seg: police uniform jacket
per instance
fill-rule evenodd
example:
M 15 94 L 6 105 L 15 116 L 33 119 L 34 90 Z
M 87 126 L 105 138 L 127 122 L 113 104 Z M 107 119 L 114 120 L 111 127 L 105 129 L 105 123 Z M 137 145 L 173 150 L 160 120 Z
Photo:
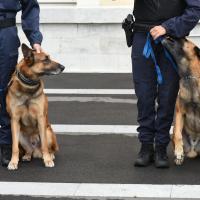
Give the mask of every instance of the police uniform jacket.
M 43 38 L 41 33 L 39 29 L 39 15 L 40 9 L 37 0 L 0 0 L 0 16 L 6 13 L 13 13 L 15 17 L 16 13 L 21 10 L 22 12 L 22 18 L 21 16 L 22 22 L 22 26 L 23 30 L 29 41 L 31 45 L 35 44 L 36 43 L 41 44 Z
M 180 38 L 189 35 L 189 33 L 196 25 L 200 19 L 200 0 L 135 0 L 134 11 L 135 19 L 136 17 L 136 22 L 148 24 L 158 25 L 162 25 L 167 31 L 168 35 L 169 35 Z

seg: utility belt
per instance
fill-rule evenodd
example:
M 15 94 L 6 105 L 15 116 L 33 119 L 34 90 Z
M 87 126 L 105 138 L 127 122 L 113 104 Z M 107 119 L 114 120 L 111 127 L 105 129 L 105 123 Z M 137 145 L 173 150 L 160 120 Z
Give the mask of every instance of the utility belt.
M 126 37 L 127 45 L 129 47 L 133 46 L 132 45 L 133 40 L 133 36 L 135 32 L 139 32 L 148 33 L 151 29 L 157 25 L 160 25 L 161 23 L 162 22 L 153 23 L 149 24 L 148 22 L 148 24 L 143 22 L 139 22 L 134 20 L 134 16 L 130 14 L 124 19 L 124 20 L 122 24 L 122 28 L 124 29 Z
M 133 22 L 132 26 L 130 27 L 128 27 L 124 28 L 125 34 L 126 36 L 127 46 L 130 47 L 132 46 L 133 38 L 134 33 L 138 32 L 145 33 L 149 33 L 152 28 L 156 26 L 157 25 L 152 25 L 140 23 Z
M 157 76 L 158 85 L 163 83 L 163 79 L 161 71 L 157 61 L 156 58 L 153 47 L 152 48 L 152 43 L 153 41 L 155 45 L 160 44 L 164 38 L 163 36 L 158 38 L 154 41 L 151 36 L 150 34 L 150 30 L 154 27 L 160 24 L 162 23 L 160 23 L 148 24 L 135 22 L 133 16 L 134 15 L 129 14 L 127 18 L 123 21 L 122 26 L 122 27 L 124 30 L 126 35 L 127 45 L 129 47 L 131 47 L 133 42 L 133 36 L 135 32 L 140 32 L 147 33 L 147 37 L 145 45 L 143 51 L 143 57 L 144 55 L 147 59 L 151 57 L 155 65 Z M 178 72 L 177 64 L 175 62 L 173 58 L 170 54 L 165 47 L 163 47 L 164 49 L 165 57 L 169 60 L 176 71 Z
M 5 19 L 0 19 L 0 29 L 4 28 L 13 27 L 11 26 L 16 26 L 16 19 L 14 18 L 7 18 Z
M 134 25 L 133 29 L 135 33 L 136 32 L 141 32 L 148 33 L 152 28 L 156 26 L 157 25 L 152 25 L 139 23 L 135 22 Z
M 13 27 L 11 26 L 16 26 L 16 13 L 14 12 L 0 12 L 0 29 L 4 28 Z

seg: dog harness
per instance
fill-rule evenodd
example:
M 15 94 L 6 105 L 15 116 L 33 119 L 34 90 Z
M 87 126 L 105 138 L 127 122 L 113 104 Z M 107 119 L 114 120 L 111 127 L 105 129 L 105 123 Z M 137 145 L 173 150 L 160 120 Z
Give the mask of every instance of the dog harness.
M 152 45 L 152 38 L 150 34 L 151 33 L 148 33 L 147 38 L 143 51 L 143 55 L 148 59 L 151 57 L 155 65 L 157 76 L 157 78 L 158 84 L 162 84 L 163 83 L 163 79 L 162 74 L 160 68 L 160 67 L 157 62 L 156 58 Z M 165 57 L 169 60 L 176 71 L 178 74 L 178 68 L 175 62 L 172 57 L 164 46 L 163 47 L 165 55 Z M 159 38 L 154 41 L 154 42 L 156 45 L 161 43 L 164 38 L 165 37 L 159 37 Z
M 195 80 L 200 79 L 200 76 L 196 77 L 198 76 L 194 76 L 188 75 L 189 76 L 182 77 L 182 79 L 186 80 L 197 79 Z

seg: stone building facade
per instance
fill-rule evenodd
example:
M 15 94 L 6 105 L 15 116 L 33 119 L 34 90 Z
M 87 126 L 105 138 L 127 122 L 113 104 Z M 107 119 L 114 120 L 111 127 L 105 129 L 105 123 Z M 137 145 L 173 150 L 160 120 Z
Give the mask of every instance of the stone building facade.
M 131 50 L 127 48 L 123 31 L 121 27 L 121 23 L 128 13 L 131 13 L 133 8 L 133 0 L 39 0 L 41 7 L 41 30 L 44 36 L 43 48 L 51 54 L 55 58 L 67 66 L 66 71 L 73 72 L 105 72 L 122 73 L 131 72 L 131 60 L 130 56 Z M 190 38 L 200 45 L 200 26 L 199 24 L 191 34 Z M 23 42 L 27 42 L 20 28 L 19 30 L 20 36 Z M 20 24 L 20 16 L 18 16 L 18 21 Z

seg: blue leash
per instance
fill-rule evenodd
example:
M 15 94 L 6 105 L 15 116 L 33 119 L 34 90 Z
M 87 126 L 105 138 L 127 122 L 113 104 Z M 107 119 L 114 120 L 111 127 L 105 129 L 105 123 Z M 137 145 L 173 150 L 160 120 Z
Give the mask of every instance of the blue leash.
M 158 84 L 162 84 L 163 82 L 163 77 L 161 72 L 160 67 L 157 62 L 156 57 L 154 51 L 152 47 L 151 40 L 152 42 L 150 33 L 148 33 L 146 43 L 144 47 L 143 54 L 147 59 L 151 57 L 152 58 L 155 65 L 157 76 L 157 78 Z M 166 58 L 170 61 L 176 71 L 178 72 L 178 70 L 177 66 L 175 62 L 165 47 L 163 47 L 164 49 L 165 54 Z M 155 43 L 156 44 L 162 43 L 160 42 L 164 39 L 163 37 L 159 37 L 158 39 L 154 41 Z

